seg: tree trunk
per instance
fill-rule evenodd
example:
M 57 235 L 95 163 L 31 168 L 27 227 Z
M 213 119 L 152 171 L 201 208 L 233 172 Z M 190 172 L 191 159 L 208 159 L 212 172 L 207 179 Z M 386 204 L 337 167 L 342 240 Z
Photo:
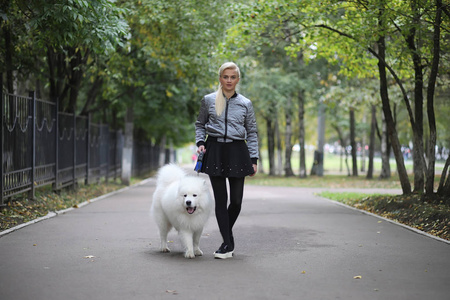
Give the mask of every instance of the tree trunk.
M 357 157 L 357 149 L 356 142 L 355 137 L 356 139 L 355 121 L 355 117 L 354 108 L 350 108 L 350 142 L 351 146 L 352 166 L 352 176 L 358 177 Z
M 83 115 L 87 115 L 88 113 L 93 111 L 92 107 L 94 104 L 97 97 L 97 96 L 101 90 L 104 80 L 102 77 L 98 76 L 97 75 L 89 90 L 87 93 L 86 101 L 84 106 L 80 114 Z
M 61 112 L 66 110 L 66 106 L 64 105 L 64 101 L 68 91 L 70 85 L 65 85 L 65 79 L 66 69 L 65 58 L 62 53 L 57 53 L 51 46 L 47 46 L 47 63 L 49 71 L 49 81 L 50 99 L 54 102 L 58 101 Z
M 385 117 L 389 135 L 389 139 L 390 139 L 396 160 L 398 173 L 403 193 L 404 194 L 411 194 L 411 186 L 406 170 L 401 149 L 390 106 L 388 94 L 387 78 L 386 74 L 385 57 L 385 40 L 384 36 L 380 36 L 377 42 L 379 53 L 378 67 L 379 71 L 380 79 L 380 96 L 382 100 L 383 112 Z M 384 6 L 380 11 L 380 25 L 382 25 L 381 17 L 384 11 Z
M 276 175 L 282 175 L 282 170 L 283 166 L 282 161 L 282 153 L 281 138 L 281 134 L 279 128 L 279 120 L 277 116 L 275 119 L 275 138 L 277 151 L 276 152 L 277 158 L 276 171 Z
M 261 137 L 258 133 L 258 151 L 259 155 L 258 162 L 258 173 L 264 174 L 265 172 L 263 161 L 263 158 L 261 154 L 261 143 L 262 145 L 261 138 Z
M 443 197 L 447 195 L 450 199 L 450 172 L 448 172 L 448 171 L 450 164 L 450 156 L 449 154 L 446 161 L 442 172 L 441 177 L 439 184 L 438 191 L 437 189 L 437 194 Z
M 121 177 L 122 183 L 126 185 L 130 185 L 131 181 L 132 168 L 133 146 L 133 132 L 134 128 L 133 126 L 134 118 L 133 107 L 127 107 L 125 119 L 124 143 L 122 154 L 122 172 Z
M 429 160 L 426 177 L 426 195 L 432 195 L 434 191 L 435 163 L 435 149 L 437 136 L 436 133 L 436 123 L 434 111 L 434 96 L 436 80 L 439 66 L 440 46 L 440 29 L 442 9 L 442 0 L 436 0 L 436 5 L 437 7 L 434 25 L 434 34 L 433 57 L 432 65 L 427 90 L 427 111 L 430 134 L 429 149 L 428 156 Z
M 347 172 L 347 176 L 349 176 L 351 175 L 350 170 L 348 164 L 347 155 L 347 151 L 346 147 L 347 147 L 345 139 L 338 125 L 332 125 L 332 126 L 336 131 L 341 144 L 341 161 L 343 153 L 345 155 L 345 159 L 344 159 L 346 166 Z
M 5 50 L 5 56 L 6 78 L 6 84 L 8 93 L 13 94 L 14 94 L 14 85 L 13 70 L 12 57 L 13 51 L 13 47 L 11 39 L 11 31 L 10 26 L 8 22 L 2 22 L 3 26 L 4 39 L 5 47 L 4 52 Z
M 173 142 L 174 141 L 170 140 L 169 147 L 169 163 L 177 163 L 176 150 L 174 147 Z
M 285 157 L 284 172 L 286 177 L 289 177 L 294 175 L 291 164 L 292 146 L 291 140 L 292 136 L 292 128 L 291 124 L 292 120 L 291 97 L 287 100 L 289 101 L 287 105 L 285 116 L 286 121 L 285 136 Z
M 371 179 L 373 178 L 374 166 L 375 138 L 376 124 L 376 106 L 372 104 L 371 109 L 371 123 L 369 147 L 369 155 L 368 159 L 369 159 L 367 175 L 366 176 L 367 179 Z
M 56 61 L 55 57 L 54 52 L 50 47 L 47 47 L 47 52 L 46 50 L 47 58 L 48 72 L 49 72 L 48 76 L 49 86 L 49 94 L 51 101 L 56 102 L 58 98 L 58 94 L 57 90 L 56 85 L 57 80 L 55 70 L 56 72 Z
M 323 176 L 324 167 L 323 166 L 324 155 L 325 133 L 325 104 L 321 101 L 318 106 L 318 125 L 317 129 L 318 133 L 318 144 L 317 149 L 315 152 L 315 156 L 313 166 L 311 171 L 311 175 Z
M 158 167 L 162 167 L 165 164 L 166 160 L 166 148 L 167 138 L 165 134 L 161 137 L 161 139 L 159 145 L 159 156 Z
M 366 170 L 365 171 L 366 166 L 366 146 L 365 148 L 366 142 L 366 130 L 363 130 L 361 148 L 361 168 L 360 170 L 363 174 Z M 363 119 L 363 123 L 365 128 L 366 126 L 367 120 L 366 116 L 366 112 L 364 112 Z
M 389 105 L 389 99 L 388 95 L 387 84 L 386 71 L 383 63 L 379 63 L 380 81 L 380 91 L 381 97 L 383 104 L 383 112 L 386 119 L 386 123 L 387 129 L 394 153 L 397 164 L 397 169 L 403 194 L 411 194 L 411 184 L 409 181 L 408 175 L 406 171 L 405 164 L 401 150 L 400 143 L 398 139 L 397 131 L 395 128 L 394 121 L 392 117 L 391 107 Z M 384 39 L 383 42 L 384 45 Z M 384 59 L 384 53 L 383 56 Z
M 406 42 L 410 51 L 413 64 L 414 74 L 414 118 L 410 115 L 410 120 L 413 131 L 413 153 L 414 175 L 414 192 L 422 193 L 424 189 L 424 176 L 425 172 L 424 157 L 423 130 L 423 89 L 424 85 L 423 80 L 423 64 L 418 50 L 415 44 L 416 34 L 416 27 L 414 27 L 420 23 L 421 13 L 418 8 L 416 1 L 410 1 L 412 13 L 412 22 L 414 26 L 411 26 L 406 37 Z
M 298 104 L 299 130 L 299 134 L 300 160 L 299 165 L 300 163 L 299 176 L 301 178 L 307 178 L 306 163 L 305 142 L 305 133 L 304 114 L 305 110 L 304 109 L 304 91 L 300 89 L 298 96 Z
M 388 131 L 386 122 L 384 114 L 384 112 L 382 112 L 382 122 L 381 143 L 381 153 L 382 167 L 380 175 L 380 179 L 384 179 L 389 178 L 391 177 L 390 158 L 390 144 Z
M 80 49 L 69 49 L 69 53 L 71 57 L 70 64 L 70 75 L 68 79 L 68 83 L 70 91 L 69 96 L 69 109 L 76 108 L 77 101 L 80 88 L 83 76 L 83 68 L 89 55 L 88 49 L 84 55 L 84 57 Z
M 271 119 L 266 119 L 267 133 L 268 145 L 269 165 L 269 175 L 274 176 L 275 174 L 275 169 L 274 165 L 275 159 L 275 143 L 274 138 L 275 136 L 273 127 Z

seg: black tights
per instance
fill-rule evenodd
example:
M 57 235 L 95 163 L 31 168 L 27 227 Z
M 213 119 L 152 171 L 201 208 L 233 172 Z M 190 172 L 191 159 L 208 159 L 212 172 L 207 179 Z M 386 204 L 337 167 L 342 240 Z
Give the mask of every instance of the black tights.
M 238 217 L 241 210 L 243 196 L 245 176 L 237 178 L 233 177 L 228 177 L 230 188 L 230 204 L 227 209 L 228 196 L 227 192 L 226 177 L 214 176 L 210 176 L 210 179 L 212 186 L 215 199 L 215 213 L 218 224 L 224 243 L 232 247 L 231 242 L 232 229 Z

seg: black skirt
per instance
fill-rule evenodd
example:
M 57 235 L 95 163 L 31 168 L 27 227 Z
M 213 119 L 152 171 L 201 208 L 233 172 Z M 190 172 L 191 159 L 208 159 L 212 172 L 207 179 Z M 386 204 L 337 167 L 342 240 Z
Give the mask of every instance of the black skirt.
M 201 172 L 211 176 L 234 177 L 244 177 L 253 174 L 254 171 L 246 142 L 242 140 L 234 140 L 231 142 L 221 142 L 217 141 L 217 138 L 212 137 L 208 137 L 205 144 L 206 150 L 203 159 Z

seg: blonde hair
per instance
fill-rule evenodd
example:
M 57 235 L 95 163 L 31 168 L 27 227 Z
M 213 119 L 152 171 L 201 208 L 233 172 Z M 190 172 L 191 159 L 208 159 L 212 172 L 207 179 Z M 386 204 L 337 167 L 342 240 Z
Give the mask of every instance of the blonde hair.
M 215 105 L 215 109 L 218 116 L 222 114 L 225 109 L 226 105 L 226 101 L 223 95 L 222 86 L 219 80 L 219 84 L 218 89 L 216 94 Z M 238 75 L 238 78 L 240 78 L 240 70 L 238 66 L 235 63 L 231 62 L 227 62 L 223 64 L 222 64 L 220 68 L 219 69 L 219 79 L 222 75 L 223 71 L 227 69 L 231 69 L 236 71 Z

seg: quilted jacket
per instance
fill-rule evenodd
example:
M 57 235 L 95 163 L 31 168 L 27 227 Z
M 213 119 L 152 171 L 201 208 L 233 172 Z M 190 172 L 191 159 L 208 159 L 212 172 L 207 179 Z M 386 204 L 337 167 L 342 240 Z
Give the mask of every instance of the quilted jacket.
M 246 140 L 251 159 L 259 159 L 257 128 L 254 110 L 251 101 L 242 95 L 236 93 L 230 98 L 226 100 L 227 104 L 224 112 L 218 117 L 215 110 L 215 101 L 216 93 L 211 93 L 202 98 L 200 111 L 196 123 L 195 121 L 196 142 L 197 146 L 204 144 L 207 136 L 232 140 Z

